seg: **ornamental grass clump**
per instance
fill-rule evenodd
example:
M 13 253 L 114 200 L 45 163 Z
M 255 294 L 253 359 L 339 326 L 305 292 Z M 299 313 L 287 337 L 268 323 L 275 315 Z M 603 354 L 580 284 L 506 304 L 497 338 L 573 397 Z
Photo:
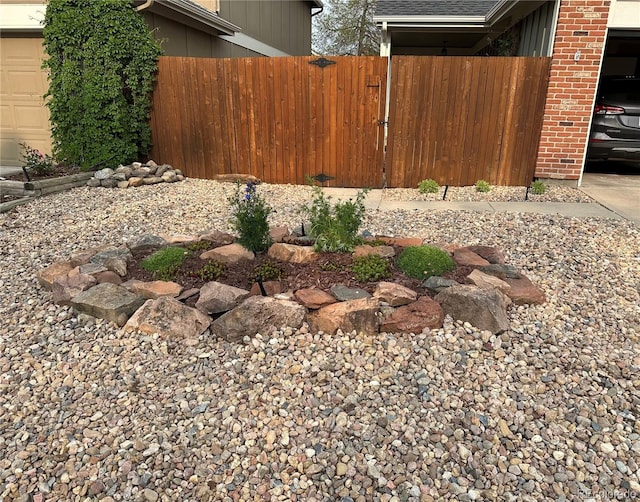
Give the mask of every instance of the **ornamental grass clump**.
M 332 205 L 330 201 L 331 197 L 325 197 L 321 187 L 313 186 L 314 194 L 311 204 L 302 208 L 303 213 L 307 215 L 311 223 L 309 234 L 315 240 L 314 249 L 321 252 L 352 252 L 356 245 L 360 244 L 364 240 L 357 234 L 364 220 L 365 212 L 364 200 L 369 189 L 358 190 L 355 200 L 339 201 Z
M 455 268 L 455 264 L 447 252 L 439 248 L 432 246 L 423 245 L 421 246 L 412 246 L 404 249 L 397 259 L 397 265 L 403 273 L 411 277 L 419 279 L 426 279 L 432 276 L 438 276 Z
M 256 184 L 252 182 L 248 182 L 243 191 L 239 182 L 236 186 L 236 190 L 229 200 L 232 212 L 232 224 L 239 235 L 238 242 L 247 249 L 255 253 L 266 251 L 273 242 L 269 232 L 269 225 L 267 219 L 272 210 L 256 190 Z
M 421 181 L 418 185 L 418 191 L 423 194 L 436 193 L 440 190 L 440 185 L 433 179 L 426 179 Z
M 477 181 L 475 185 L 477 193 L 478 192 L 487 193 L 491 190 L 491 186 L 490 185 L 487 181 L 481 179 Z
M 538 180 L 531 182 L 530 188 L 532 193 L 538 195 L 544 194 L 546 191 L 546 186 L 542 181 Z
M 152 273 L 155 279 L 165 281 L 172 281 L 176 276 L 184 260 L 190 255 L 190 251 L 181 247 L 166 247 L 155 252 L 146 258 L 141 263 L 141 267 L 146 270 Z

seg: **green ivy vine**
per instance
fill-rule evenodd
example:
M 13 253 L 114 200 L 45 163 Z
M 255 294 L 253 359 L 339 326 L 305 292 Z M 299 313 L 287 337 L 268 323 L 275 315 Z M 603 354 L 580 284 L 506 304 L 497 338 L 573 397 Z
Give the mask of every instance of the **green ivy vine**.
M 87 169 L 107 163 L 114 164 L 132 162 L 147 154 L 151 146 L 150 112 L 153 87 L 157 70 L 157 61 L 161 53 L 160 45 L 155 41 L 144 20 L 133 8 L 130 0 L 48 0 L 43 31 L 45 52 L 49 55 L 42 65 L 49 73 L 49 88 L 45 97 L 49 108 L 55 157 Z

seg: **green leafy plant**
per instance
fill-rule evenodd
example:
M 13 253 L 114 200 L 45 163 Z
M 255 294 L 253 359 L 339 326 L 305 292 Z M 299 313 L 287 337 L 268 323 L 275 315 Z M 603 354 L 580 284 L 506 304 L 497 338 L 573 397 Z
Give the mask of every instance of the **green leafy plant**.
M 303 207 L 302 211 L 309 217 L 311 224 L 309 232 L 310 236 L 315 239 L 314 247 L 315 251 L 332 252 L 352 252 L 355 246 L 364 240 L 358 236 L 358 231 L 363 222 L 365 214 L 364 200 L 369 189 L 363 189 L 358 192 L 355 200 L 339 201 L 332 205 L 329 197 L 325 197 L 321 187 L 313 186 L 313 200 L 309 206 Z
M 153 273 L 154 278 L 158 280 L 169 281 L 175 279 L 177 273 L 185 259 L 191 254 L 187 249 L 180 247 L 165 247 L 153 253 L 141 262 L 141 267 L 148 271 Z
M 490 192 L 491 188 L 490 184 L 486 181 L 481 179 L 477 181 L 475 185 L 476 189 L 476 191 L 484 193 Z
M 541 181 L 540 180 L 536 180 L 531 183 L 530 187 L 533 194 L 540 195 L 545 193 L 547 188 L 545 184 Z
M 418 189 L 420 193 L 425 194 L 432 193 L 436 193 L 440 190 L 440 185 L 436 181 L 432 179 L 426 179 L 421 181 L 418 185 Z
M 452 259 L 447 252 L 437 247 L 423 245 L 421 246 L 412 246 L 404 249 L 397 259 L 397 266 L 407 275 L 419 279 L 426 279 L 432 276 L 437 276 L 454 269 L 455 265 Z
M 193 273 L 194 276 L 198 277 L 203 280 L 210 281 L 214 281 L 224 274 L 225 268 L 223 264 L 215 260 L 211 260 L 206 263 L 203 267 Z
M 131 162 L 149 153 L 151 142 L 150 116 L 151 98 L 158 60 L 161 50 L 141 16 L 132 8 L 130 0 L 48 0 L 43 31 L 45 52 L 49 55 L 42 65 L 49 72 L 49 89 L 45 96 L 50 113 L 55 157 L 86 169 L 111 161 L 114 165 Z
M 361 282 L 377 281 L 390 275 L 390 265 L 387 259 L 375 254 L 368 254 L 370 255 L 361 256 L 354 258 L 352 265 L 352 270 L 356 279 Z
M 259 278 L 264 281 L 274 280 L 278 280 L 282 277 L 283 271 L 278 265 L 273 262 L 269 261 L 264 261 L 262 264 L 254 269 L 253 274 L 256 281 Z
M 240 183 L 236 183 L 236 189 L 234 193 L 229 199 L 232 211 L 232 223 L 234 227 L 239 234 L 238 242 L 247 249 L 253 252 L 262 252 L 267 250 L 272 243 L 272 239 L 269 232 L 269 227 L 267 219 L 271 209 L 261 196 L 256 192 L 256 184 L 252 182 L 248 182 L 243 191 Z
M 26 169 L 31 169 L 41 176 L 49 174 L 54 170 L 54 158 L 47 154 L 45 154 L 23 142 L 20 146 L 22 150 L 21 155 L 21 159 L 23 162 L 23 167 Z

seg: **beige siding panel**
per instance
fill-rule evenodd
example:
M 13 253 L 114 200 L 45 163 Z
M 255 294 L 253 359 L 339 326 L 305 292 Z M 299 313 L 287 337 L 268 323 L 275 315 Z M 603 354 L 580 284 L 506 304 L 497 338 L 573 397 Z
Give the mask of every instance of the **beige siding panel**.
M 4 38 L 0 38 L 0 164 L 5 165 L 20 165 L 20 152 L 19 143 L 24 142 L 46 153 L 51 153 L 51 142 L 48 110 L 44 105 L 44 95 L 48 88 L 46 74 L 41 68 L 44 52 L 41 38 Z

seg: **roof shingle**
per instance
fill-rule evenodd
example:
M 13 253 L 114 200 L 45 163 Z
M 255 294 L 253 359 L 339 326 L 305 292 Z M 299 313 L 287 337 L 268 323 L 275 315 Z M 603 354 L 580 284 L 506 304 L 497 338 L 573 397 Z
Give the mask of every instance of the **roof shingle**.
M 389 0 L 378 0 L 376 10 L 376 16 L 481 16 L 485 16 L 499 0 Z

